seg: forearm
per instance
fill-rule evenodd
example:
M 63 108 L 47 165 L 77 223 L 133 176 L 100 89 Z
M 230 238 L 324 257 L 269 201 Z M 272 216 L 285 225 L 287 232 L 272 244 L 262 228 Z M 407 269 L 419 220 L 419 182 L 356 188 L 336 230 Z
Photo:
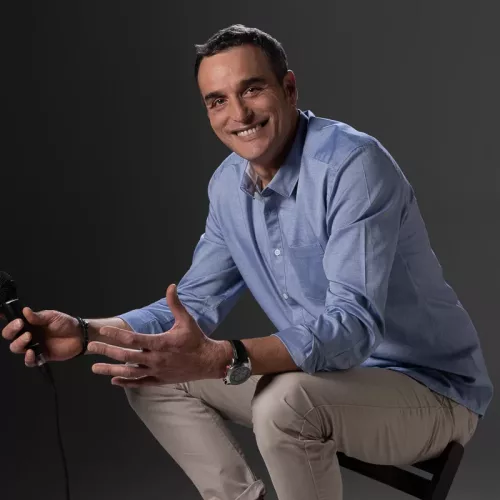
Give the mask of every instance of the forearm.
M 252 365 L 252 374 L 259 375 L 292 371 L 301 371 L 293 361 L 287 349 L 281 340 L 274 336 L 260 338 L 244 339 L 242 341 L 246 348 Z M 226 366 L 230 363 L 233 356 L 232 348 L 228 341 L 220 341 L 220 360 L 218 364 L 220 369 L 219 373 L 221 379 L 224 375 Z
M 99 333 L 100 328 L 105 327 L 115 327 L 127 330 L 132 331 L 132 329 L 125 321 L 120 318 L 114 317 L 109 318 L 97 319 L 88 319 L 89 327 L 88 331 L 89 335 L 89 342 L 94 341 L 115 345 L 122 347 L 124 346 L 114 341 L 108 337 L 101 336 Z

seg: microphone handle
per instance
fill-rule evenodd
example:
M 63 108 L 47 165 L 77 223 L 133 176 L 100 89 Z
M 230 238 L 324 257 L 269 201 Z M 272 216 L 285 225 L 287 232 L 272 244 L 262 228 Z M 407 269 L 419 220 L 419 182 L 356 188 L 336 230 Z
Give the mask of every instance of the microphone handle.
M 19 299 L 16 298 L 1 304 L 2 310 L 9 322 L 19 319 L 23 320 L 24 325 L 20 332 L 14 337 L 17 338 L 25 332 L 30 331 L 32 335 L 32 339 L 30 343 L 26 348 L 34 351 L 36 359 L 36 364 L 39 366 L 45 363 L 46 361 L 43 350 L 43 346 L 42 342 L 43 334 L 37 326 L 29 324 L 22 312 L 23 307 Z

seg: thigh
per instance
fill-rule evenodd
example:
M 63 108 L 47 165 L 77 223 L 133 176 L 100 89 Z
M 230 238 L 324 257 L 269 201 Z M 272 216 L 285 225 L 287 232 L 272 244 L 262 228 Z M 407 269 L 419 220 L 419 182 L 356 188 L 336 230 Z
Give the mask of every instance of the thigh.
M 253 375 L 245 383 L 238 385 L 227 385 L 220 379 L 210 379 L 176 384 L 176 388 L 181 388 L 193 397 L 202 401 L 207 405 L 216 410 L 224 419 L 232 421 L 247 427 L 252 427 L 251 408 L 251 402 L 254 395 L 257 383 L 261 376 L 259 375 Z
M 258 398 L 262 392 L 269 403 L 279 398 L 304 419 L 300 429 L 302 439 L 317 439 L 317 430 L 324 438 L 334 440 L 337 450 L 364 461 L 375 463 L 406 464 L 429 458 L 441 452 L 451 439 L 465 443 L 470 437 L 473 428 L 474 414 L 462 406 L 438 395 L 407 375 L 388 369 L 359 367 L 348 370 L 310 375 L 302 372 L 293 372 L 262 379 L 257 390 Z

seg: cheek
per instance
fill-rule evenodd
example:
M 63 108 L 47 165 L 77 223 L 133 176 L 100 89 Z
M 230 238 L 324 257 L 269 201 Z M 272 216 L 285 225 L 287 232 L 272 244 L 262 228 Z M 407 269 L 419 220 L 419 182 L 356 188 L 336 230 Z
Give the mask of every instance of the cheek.
M 213 130 L 217 133 L 217 132 L 220 128 L 219 120 L 216 119 L 218 118 L 211 116 L 209 116 L 209 118 L 210 124 Z
M 213 131 L 218 137 L 222 140 L 224 136 L 225 135 L 222 121 L 215 118 L 211 118 L 210 120 L 210 124 Z

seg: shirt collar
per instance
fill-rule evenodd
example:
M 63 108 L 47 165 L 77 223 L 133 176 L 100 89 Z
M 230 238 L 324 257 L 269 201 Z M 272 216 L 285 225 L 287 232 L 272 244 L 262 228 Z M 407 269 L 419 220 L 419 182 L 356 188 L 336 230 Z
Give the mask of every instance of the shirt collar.
M 293 144 L 285 160 L 274 177 L 263 190 L 261 180 L 258 175 L 253 169 L 249 161 L 246 161 L 246 166 L 242 178 L 240 188 L 247 194 L 252 197 L 259 198 L 263 196 L 269 196 L 273 191 L 287 198 L 291 196 L 297 183 L 299 175 L 304 141 L 305 139 L 309 117 L 313 116 L 308 112 L 305 113 L 299 110 L 299 120 L 297 129 Z

